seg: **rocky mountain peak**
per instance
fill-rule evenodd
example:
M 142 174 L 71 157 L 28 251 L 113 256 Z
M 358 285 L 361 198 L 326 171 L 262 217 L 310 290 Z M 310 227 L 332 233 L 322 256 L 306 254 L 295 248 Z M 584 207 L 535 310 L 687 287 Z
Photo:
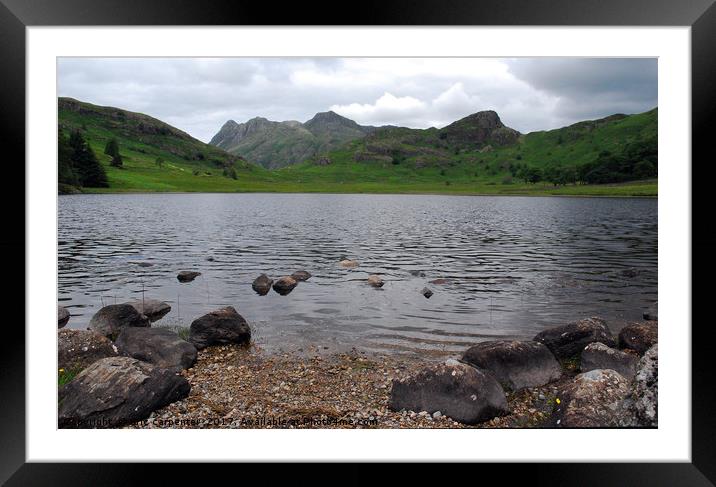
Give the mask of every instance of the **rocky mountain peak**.
M 485 110 L 467 116 L 447 126 L 440 130 L 441 136 L 460 146 L 473 147 L 481 147 L 487 144 L 500 146 L 514 143 L 521 134 L 517 131 L 505 126 L 500 119 L 499 115 L 493 110 Z

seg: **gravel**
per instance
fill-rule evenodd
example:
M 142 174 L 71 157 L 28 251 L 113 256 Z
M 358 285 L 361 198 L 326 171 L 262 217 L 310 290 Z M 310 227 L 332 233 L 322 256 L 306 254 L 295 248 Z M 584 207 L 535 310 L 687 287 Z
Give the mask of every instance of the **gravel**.
M 391 411 L 387 408 L 392 379 L 406 376 L 430 362 L 412 356 L 386 355 L 369 355 L 354 350 L 347 353 L 328 353 L 316 346 L 302 354 L 267 354 L 255 345 L 248 346 L 232 344 L 207 348 L 199 352 L 196 365 L 182 372 L 192 387 L 187 398 L 153 412 L 147 420 L 128 426 L 132 428 L 460 428 L 473 427 L 506 428 L 541 426 L 552 412 L 559 383 L 524 390 L 507 396 L 510 414 L 473 426 L 463 425 L 440 413 L 429 414 L 423 411 Z M 570 380 L 567 373 L 560 382 Z

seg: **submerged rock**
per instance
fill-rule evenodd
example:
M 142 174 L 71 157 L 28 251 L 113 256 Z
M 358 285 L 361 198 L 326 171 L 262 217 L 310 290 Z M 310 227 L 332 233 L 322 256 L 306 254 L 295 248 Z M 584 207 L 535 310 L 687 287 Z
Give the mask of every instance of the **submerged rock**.
M 312 275 L 308 272 L 304 270 L 300 270 L 295 272 L 289 277 L 291 277 L 297 281 L 306 281 L 312 277 Z
M 561 368 L 554 356 L 546 346 L 538 342 L 516 341 L 487 341 L 478 344 L 467 350 L 462 357 L 462 361 L 492 373 L 501 385 L 512 390 L 517 390 L 527 387 L 537 387 L 559 379 L 562 373 Z
M 289 276 L 282 276 L 274 282 L 273 287 L 274 291 L 281 295 L 287 295 L 296 287 L 298 283 L 293 277 Z
M 367 280 L 368 284 L 369 284 L 374 287 L 379 288 L 383 286 L 384 282 L 380 276 L 376 275 L 370 275 Z
M 421 293 L 424 297 L 429 299 L 433 294 L 433 292 L 428 288 L 426 287 L 421 290 Z
M 654 344 L 639 361 L 633 387 L 633 407 L 640 425 L 651 427 L 658 427 L 658 344 Z
M 504 391 L 497 381 L 490 374 L 464 364 L 453 366 L 441 364 L 426 367 L 410 378 L 393 380 L 388 407 L 395 411 L 405 410 L 426 411 L 431 414 L 439 411 L 444 415 L 462 423 L 469 424 L 479 423 L 507 413 L 508 409 Z
M 581 355 L 581 371 L 585 372 L 597 369 L 611 369 L 616 371 L 628 380 L 632 380 L 636 372 L 636 368 L 639 358 L 636 354 L 623 352 L 607 346 L 602 343 L 596 342 L 588 345 L 583 351 Z
M 443 285 L 448 283 L 450 282 L 446 279 L 442 278 L 437 278 L 439 279 L 435 279 L 428 282 L 431 284 L 436 285 Z
M 251 337 L 251 331 L 247 322 L 233 307 L 229 306 L 209 313 L 193 321 L 190 326 L 190 331 L 189 340 L 196 348 L 200 350 L 208 346 L 232 343 L 245 343 L 249 341 Z
M 620 332 L 618 338 L 620 348 L 631 349 L 643 354 L 651 347 L 658 342 L 658 322 L 654 321 L 641 322 L 631 323 L 625 326 Z
M 62 306 L 58 305 L 57 307 L 58 327 L 59 328 L 63 328 L 68 322 L 70 318 L 70 314 L 68 310 Z
M 349 268 L 356 267 L 359 265 L 357 261 L 353 260 L 345 259 L 340 261 L 340 265 L 345 268 Z
M 130 305 L 136 309 L 140 313 L 148 317 L 151 322 L 157 321 L 170 312 L 171 306 L 165 302 L 153 299 L 145 299 L 143 300 L 135 300 L 125 303 Z
M 534 341 L 540 342 L 547 346 L 558 359 L 566 359 L 578 356 L 589 343 L 600 342 L 610 347 L 614 347 L 616 345 L 612 334 L 605 321 L 596 317 L 592 317 L 561 326 L 550 328 L 541 332 L 534 337 Z
M 144 361 L 160 367 L 176 369 L 187 369 L 195 363 L 197 358 L 197 351 L 194 345 L 179 337 L 177 333 L 167 328 L 124 328 L 115 342 L 120 354 Z
M 92 317 L 89 324 L 89 328 L 103 335 L 112 339 L 116 338 L 122 329 L 128 327 L 150 327 L 150 320 L 146 316 L 140 313 L 132 306 L 128 304 L 118 304 L 116 305 L 109 305 L 102 308 Z
M 629 381 L 612 369 L 597 369 L 577 375 L 573 382 L 564 388 L 558 395 L 558 402 L 552 415 L 551 420 L 552 426 L 572 428 L 597 428 L 626 427 L 635 425 L 635 418 L 628 405 L 628 399 L 630 394 Z
M 273 280 L 269 278 L 266 274 L 262 274 L 254 280 L 252 284 L 252 287 L 255 292 L 260 295 L 266 295 L 270 290 L 273 283 Z
M 200 276 L 201 274 L 200 272 L 192 271 L 180 271 L 177 276 L 177 278 L 180 282 L 184 283 L 193 281 L 196 277 Z
M 101 359 L 117 355 L 117 350 L 108 338 L 94 331 L 88 330 L 63 329 L 58 331 L 58 367 L 67 371 L 72 371 L 77 372 L 82 370 L 93 363 Z
M 144 419 L 153 411 L 188 396 L 191 387 L 186 379 L 168 369 L 157 367 L 146 362 L 127 357 L 111 357 L 96 361 L 59 390 L 58 420 L 60 428 L 114 428 Z

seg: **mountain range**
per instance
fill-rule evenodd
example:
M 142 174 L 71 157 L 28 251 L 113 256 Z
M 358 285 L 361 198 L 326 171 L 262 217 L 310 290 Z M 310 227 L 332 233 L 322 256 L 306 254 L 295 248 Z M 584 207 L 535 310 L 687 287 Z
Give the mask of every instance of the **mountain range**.
M 494 110 L 477 112 L 441 128 L 415 129 L 391 126 L 364 126 L 330 111 L 317 114 L 306 122 L 276 122 L 258 117 L 243 123 L 228 120 L 208 145 L 172 126 L 150 116 L 113 107 L 103 107 L 68 98 L 58 98 L 59 127 L 61 136 L 80 132 L 106 171 L 109 189 L 82 187 L 82 191 L 195 191 L 408 192 L 530 194 L 601 194 L 656 195 L 658 109 L 634 115 L 618 114 L 596 120 L 589 120 L 558 129 L 523 134 L 505 125 Z M 124 162 L 121 167 L 114 167 L 110 156 L 104 153 L 107 143 L 114 139 Z
M 294 121 L 275 122 L 262 117 L 255 117 L 244 123 L 238 123 L 233 120 L 227 121 L 209 143 L 230 153 L 238 155 L 255 162 L 269 169 L 275 169 L 303 161 L 318 154 L 336 149 L 347 142 L 361 138 L 377 129 L 372 126 L 363 126 L 332 111 L 318 113 L 305 123 Z

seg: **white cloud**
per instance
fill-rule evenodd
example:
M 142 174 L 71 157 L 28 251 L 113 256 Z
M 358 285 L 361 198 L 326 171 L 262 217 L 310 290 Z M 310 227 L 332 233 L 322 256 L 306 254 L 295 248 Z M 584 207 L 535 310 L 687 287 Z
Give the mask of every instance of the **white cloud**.
M 386 92 L 372 104 L 362 104 L 354 103 L 347 105 L 333 105 L 329 108 L 339 114 L 363 124 L 376 124 L 380 125 L 391 124 L 398 124 L 400 121 L 413 118 L 424 113 L 426 108 L 425 103 L 411 96 L 396 97 L 390 93 Z

